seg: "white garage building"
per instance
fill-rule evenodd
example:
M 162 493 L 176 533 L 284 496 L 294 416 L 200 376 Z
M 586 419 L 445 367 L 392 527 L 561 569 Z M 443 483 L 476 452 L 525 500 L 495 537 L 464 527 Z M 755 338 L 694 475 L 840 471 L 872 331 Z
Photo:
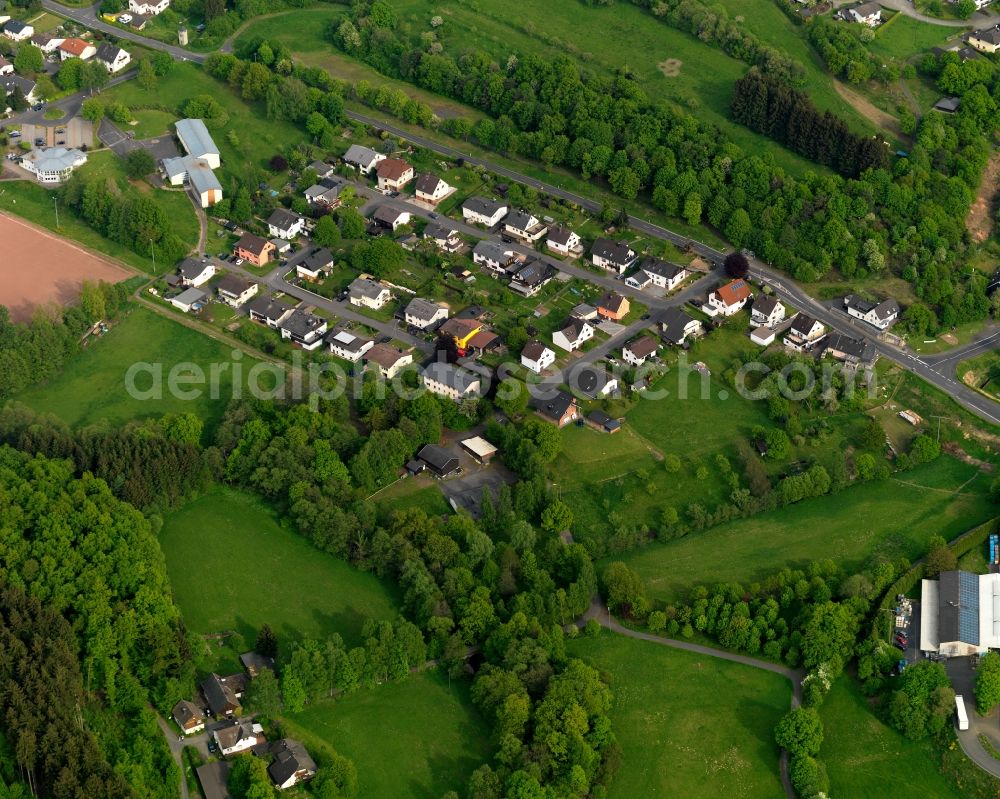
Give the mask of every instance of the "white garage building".
M 946 657 L 958 657 L 987 652 L 992 648 L 1000 649 L 1000 573 L 980 575 L 964 571 L 949 571 L 940 573 L 938 580 L 922 579 L 920 622 L 920 649 L 926 653 L 937 653 Z

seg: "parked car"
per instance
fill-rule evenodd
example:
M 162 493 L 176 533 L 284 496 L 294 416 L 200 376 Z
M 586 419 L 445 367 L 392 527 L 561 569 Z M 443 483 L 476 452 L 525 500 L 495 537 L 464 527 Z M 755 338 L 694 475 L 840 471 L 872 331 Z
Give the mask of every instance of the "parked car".
M 33 111 L 40 111 L 45 107 L 45 103 L 36 103 L 32 108 Z
M 61 140 L 57 140 L 56 144 L 60 146 L 64 146 L 65 144 L 65 140 L 63 139 L 59 139 Z
M 239 266 L 243 264 L 245 259 L 241 258 L 237 258 L 235 262 L 236 265 Z
M 10 139 L 11 138 L 20 138 L 22 134 L 21 133 L 20 131 L 14 130 L 9 132 Z

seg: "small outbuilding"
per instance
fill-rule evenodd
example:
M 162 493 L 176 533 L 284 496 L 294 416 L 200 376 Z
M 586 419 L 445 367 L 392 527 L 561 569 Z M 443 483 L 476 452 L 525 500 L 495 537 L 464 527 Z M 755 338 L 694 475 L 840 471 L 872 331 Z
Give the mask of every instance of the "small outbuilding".
M 459 459 L 446 450 L 436 445 L 427 444 L 417 454 L 418 459 L 427 464 L 428 469 L 437 476 L 442 478 L 451 475 L 459 469 Z
M 497 448 L 485 439 L 479 436 L 476 436 L 465 440 L 461 442 L 462 447 L 468 451 L 476 461 L 482 464 L 488 464 L 497 452 Z
M 585 418 L 587 425 L 595 429 L 611 434 L 618 433 L 621 429 L 621 422 L 618 420 L 599 410 L 593 410 Z

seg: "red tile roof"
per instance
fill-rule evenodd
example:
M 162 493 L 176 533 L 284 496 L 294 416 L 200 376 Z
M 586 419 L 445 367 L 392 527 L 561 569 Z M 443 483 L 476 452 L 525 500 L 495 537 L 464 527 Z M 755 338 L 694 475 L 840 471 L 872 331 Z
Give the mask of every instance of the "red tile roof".
M 377 174 L 379 178 L 397 181 L 408 171 L 412 170 L 411 165 L 401 159 L 387 158 L 378 163 L 377 170 Z
M 734 305 L 746 299 L 751 296 L 751 292 L 749 284 L 744 280 L 738 279 L 718 288 L 716 292 L 721 301 L 727 306 Z

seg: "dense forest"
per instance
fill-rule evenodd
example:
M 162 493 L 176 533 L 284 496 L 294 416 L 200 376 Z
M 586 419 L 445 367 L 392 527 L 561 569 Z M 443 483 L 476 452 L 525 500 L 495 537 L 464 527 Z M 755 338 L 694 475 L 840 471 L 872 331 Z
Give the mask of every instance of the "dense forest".
M 913 148 L 886 168 L 870 169 L 856 179 L 812 173 L 796 180 L 767 158 L 748 154 L 676 106 L 653 103 L 628 75 L 605 76 L 580 70 L 569 56 L 516 55 L 501 65 L 484 52 L 469 48 L 455 54 L 444 50 L 434 30 L 417 33 L 400 25 L 390 3 L 355 3 L 349 15 L 331 25 L 330 38 L 335 45 L 383 72 L 476 107 L 490 115 L 473 126 L 459 117 L 440 122 L 442 130 L 456 137 L 471 137 L 488 148 L 578 170 L 582 176 L 605 182 L 627 200 L 644 195 L 662 212 L 695 223 L 706 219 L 721 229 L 731 241 L 805 281 L 813 281 L 835 268 L 850 279 L 894 270 L 915 284 L 919 300 L 910 316 L 915 328 L 928 330 L 984 318 L 989 312 L 984 279 L 961 263 L 967 240 L 963 221 L 984 168 L 995 123 L 996 80 L 979 85 L 986 96 L 953 116 L 927 115 L 920 123 Z M 239 53 L 250 59 L 262 45 L 275 53 L 278 43 L 250 42 Z M 274 81 L 295 81 L 275 74 Z M 229 70 L 212 73 L 225 79 Z

